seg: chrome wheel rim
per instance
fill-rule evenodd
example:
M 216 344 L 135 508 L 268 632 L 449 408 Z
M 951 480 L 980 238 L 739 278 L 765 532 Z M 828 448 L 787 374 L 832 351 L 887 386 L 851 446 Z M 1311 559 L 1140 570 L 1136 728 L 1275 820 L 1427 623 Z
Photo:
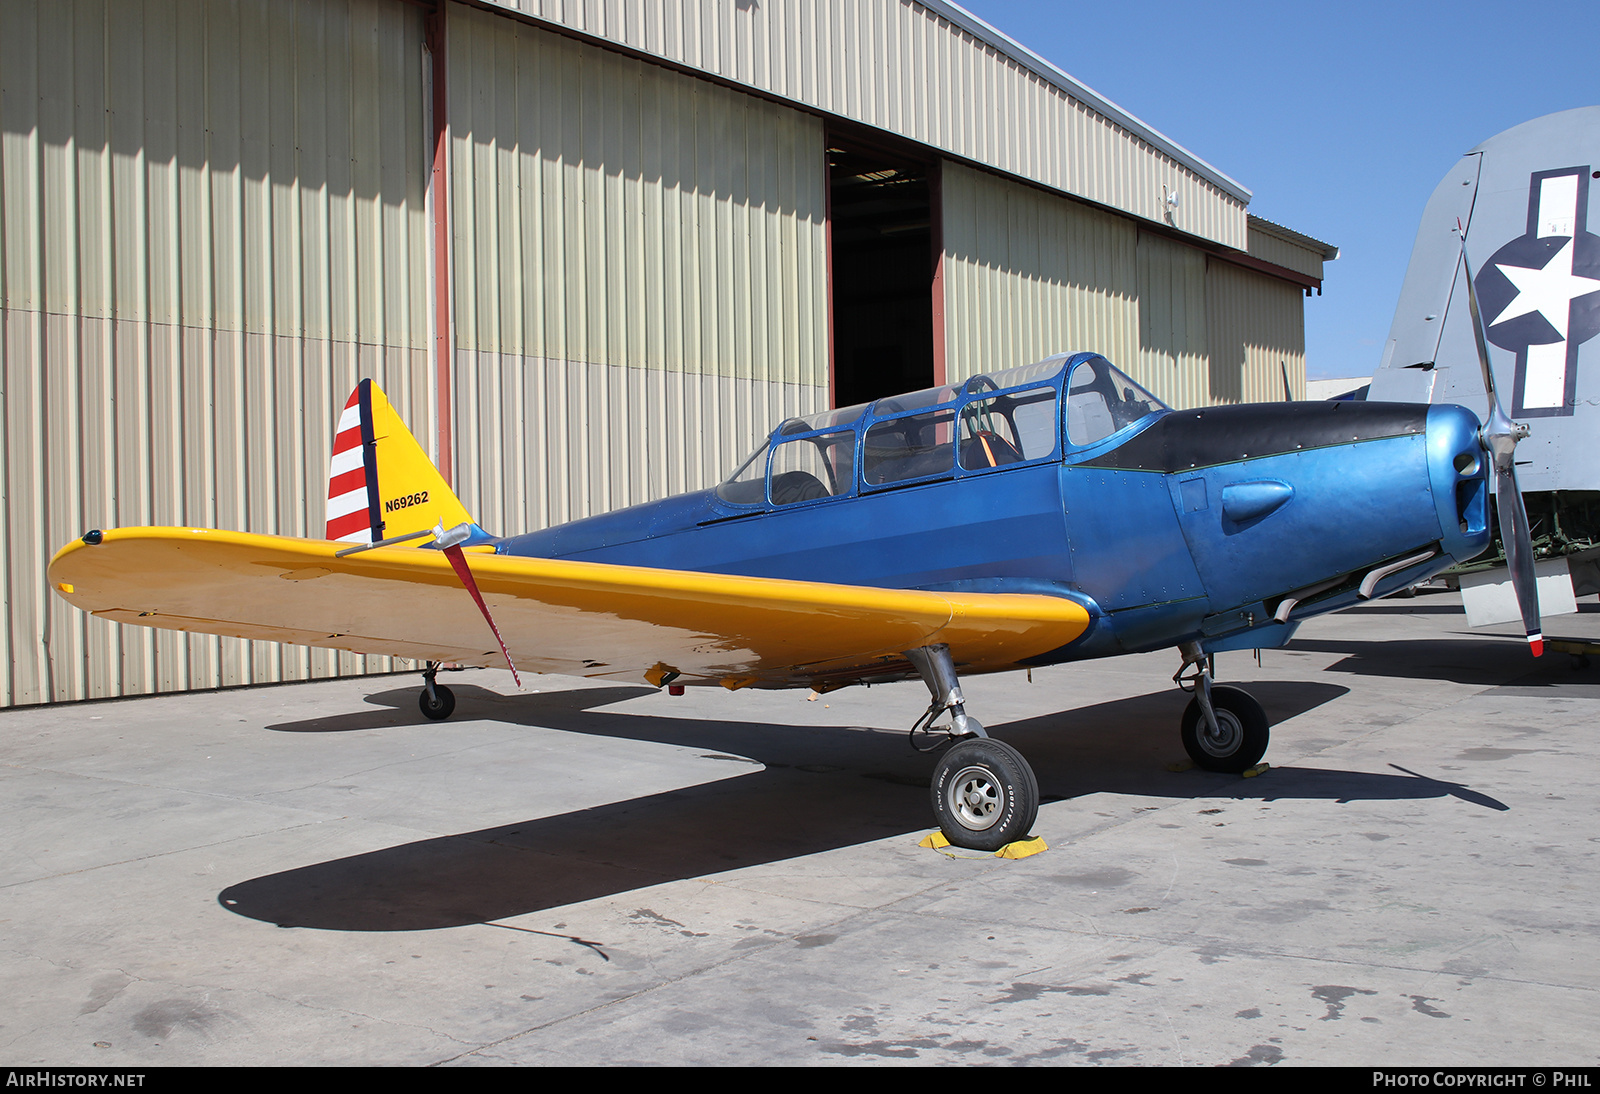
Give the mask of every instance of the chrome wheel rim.
M 1209 755 L 1219 758 L 1227 758 L 1237 751 L 1243 739 L 1243 726 L 1238 717 L 1231 712 L 1213 707 L 1218 730 L 1214 735 L 1202 717 L 1197 736 L 1201 748 Z
M 1005 796 L 1002 787 L 992 771 L 980 766 L 962 768 L 951 780 L 946 791 L 946 801 L 949 813 L 967 830 L 982 831 L 996 825 L 1004 811 Z

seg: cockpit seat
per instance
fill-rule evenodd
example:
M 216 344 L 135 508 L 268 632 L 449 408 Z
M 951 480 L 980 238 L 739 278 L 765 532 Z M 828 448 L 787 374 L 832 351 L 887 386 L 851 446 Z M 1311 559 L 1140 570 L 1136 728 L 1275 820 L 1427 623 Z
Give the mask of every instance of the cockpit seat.
M 1003 466 L 1021 462 L 1025 458 L 1016 448 L 993 431 L 983 430 L 963 442 L 961 448 L 961 467 L 970 470 Z
M 831 497 L 831 492 L 813 475 L 807 472 L 795 470 L 773 475 L 771 483 L 771 501 L 777 505 L 783 505 L 815 500 Z

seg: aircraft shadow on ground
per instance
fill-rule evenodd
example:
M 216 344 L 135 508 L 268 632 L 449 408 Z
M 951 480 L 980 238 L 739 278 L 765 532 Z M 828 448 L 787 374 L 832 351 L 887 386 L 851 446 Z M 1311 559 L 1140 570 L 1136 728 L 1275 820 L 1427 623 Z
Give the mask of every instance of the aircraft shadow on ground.
M 721 780 L 591 808 L 394 846 L 247 880 L 218 894 L 222 906 L 238 914 L 287 927 L 358 931 L 426 930 L 494 921 L 676 881 L 804 856 L 899 834 L 926 832 L 931 825 L 927 785 L 933 759 L 908 750 L 901 735 L 841 726 L 813 727 L 728 722 L 596 709 L 651 693 L 640 687 L 588 688 L 507 698 L 473 686 L 457 686 L 459 717 L 488 716 L 510 724 L 704 749 L 707 757 L 762 768 Z M 1258 779 L 1167 769 L 1182 756 L 1175 729 L 1185 697 L 1165 691 L 990 727 L 996 736 L 1020 747 L 1036 769 L 1046 802 L 1097 792 L 1187 798 L 1389 800 L 1455 796 L 1494 808 L 1505 808 L 1462 787 L 1414 775 L 1279 768 Z M 1348 690 L 1331 684 L 1247 683 L 1277 722 L 1327 703 Z M 271 727 L 283 731 L 336 731 L 371 727 L 382 712 L 366 712 Z M 390 710 L 384 725 L 404 724 L 415 700 L 414 688 L 372 695 L 367 701 Z
M 1449 639 L 1362 641 L 1295 639 L 1288 648 L 1292 651 L 1346 655 L 1323 671 L 1392 678 L 1435 680 L 1480 686 L 1559 687 L 1600 681 L 1600 664 L 1581 667 L 1568 655 L 1548 651 L 1542 658 L 1534 659 L 1521 637 L 1486 638 L 1472 634 Z
M 1459 605 L 1419 604 L 1409 601 L 1402 601 L 1397 603 L 1371 604 L 1362 605 L 1359 609 L 1360 615 L 1403 615 L 1412 614 L 1435 615 L 1452 615 L 1460 616 L 1464 614 Z

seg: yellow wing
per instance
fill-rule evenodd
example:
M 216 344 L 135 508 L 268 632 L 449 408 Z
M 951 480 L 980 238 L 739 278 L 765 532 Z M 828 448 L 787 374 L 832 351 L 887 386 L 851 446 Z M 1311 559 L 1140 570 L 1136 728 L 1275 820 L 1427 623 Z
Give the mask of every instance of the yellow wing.
M 994 672 L 1063 646 L 1083 633 L 1090 621 L 1082 605 L 1041 595 L 936 593 L 468 553 L 472 572 L 519 669 L 660 683 L 665 673 L 679 673 L 678 683 L 768 687 L 811 686 L 913 674 L 901 651 L 937 642 L 947 643 L 961 672 Z M 122 623 L 478 666 L 504 664 L 492 635 L 442 552 L 411 547 L 376 548 L 340 559 L 338 543 L 200 529 L 136 528 L 105 531 L 96 545 L 77 539 L 59 551 L 50 564 L 49 579 L 60 596 L 86 611 Z

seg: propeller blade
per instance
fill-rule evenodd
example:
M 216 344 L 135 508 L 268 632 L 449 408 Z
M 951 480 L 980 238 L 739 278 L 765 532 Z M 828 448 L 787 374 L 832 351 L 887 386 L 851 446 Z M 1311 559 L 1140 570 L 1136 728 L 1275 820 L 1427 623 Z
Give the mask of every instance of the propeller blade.
M 1473 274 L 1467 252 L 1465 231 L 1458 219 L 1456 228 L 1461 239 L 1461 260 L 1465 271 L 1469 310 L 1488 403 L 1488 412 L 1480 434 L 1480 441 L 1494 468 L 1497 510 L 1501 540 L 1531 651 L 1535 657 L 1542 656 L 1542 634 L 1530 527 L 1515 470 L 1514 454 L 1517 442 L 1529 435 L 1528 427 L 1512 421 L 1503 409 L 1495 386 L 1485 331 L 1477 301 Z
M 1506 475 L 1497 473 L 1496 499 L 1501 537 L 1530 648 L 1535 657 L 1542 656 L 1542 634 L 1530 529 L 1522 496 L 1513 467 Z
M 1466 250 L 1466 233 L 1458 217 L 1456 227 L 1461 243 L 1461 258 L 1467 277 L 1468 306 L 1486 393 L 1488 398 L 1490 418 L 1500 408 L 1490 360 L 1485 330 L 1475 292 L 1475 281 Z

